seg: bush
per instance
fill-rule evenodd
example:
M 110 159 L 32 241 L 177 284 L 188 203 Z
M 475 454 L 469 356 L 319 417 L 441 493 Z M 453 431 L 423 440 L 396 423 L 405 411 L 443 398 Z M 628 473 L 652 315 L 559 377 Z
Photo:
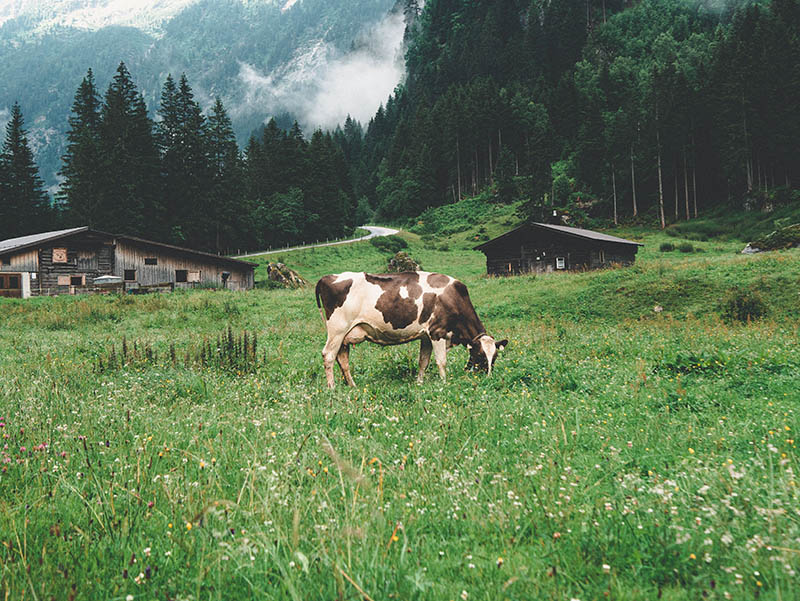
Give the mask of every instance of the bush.
M 744 322 L 764 317 L 767 313 L 767 307 L 761 294 L 756 290 L 752 289 L 748 290 L 744 290 L 735 286 L 727 294 L 723 302 L 722 309 L 722 316 L 726 321 L 733 322 L 735 321 Z
M 405 252 L 401 251 L 395 254 L 388 262 L 388 272 L 393 273 L 416 271 L 421 270 L 421 265 Z
M 695 251 L 694 246 L 689 242 L 683 242 L 677 247 L 680 252 L 685 253 L 691 253 Z
M 379 250 L 393 254 L 398 252 L 408 246 L 407 242 L 402 238 L 395 235 L 383 236 L 370 239 L 370 243 Z
M 670 252 L 675 250 L 675 246 L 671 243 L 669 242 L 665 242 L 660 245 L 659 250 L 662 252 Z

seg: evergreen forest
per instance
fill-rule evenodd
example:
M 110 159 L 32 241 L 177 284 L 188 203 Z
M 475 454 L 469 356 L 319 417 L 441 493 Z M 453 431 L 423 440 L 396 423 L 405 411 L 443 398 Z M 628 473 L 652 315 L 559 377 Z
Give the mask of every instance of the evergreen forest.
M 800 116 L 795 109 L 800 93 L 800 0 L 739 1 L 687 0 L 468 0 L 403 0 L 406 22 L 406 78 L 366 125 L 349 119 L 334 131 L 305 134 L 296 123 L 286 131 L 272 119 L 239 148 L 229 118 L 220 99 L 204 115 L 185 76 L 165 80 L 156 114 L 152 116 L 123 63 L 102 96 L 90 69 L 75 95 L 61 175 L 64 180 L 52 210 L 48 211 L 26 139 L 20 107 L 8 125 L 0 163 L 0 239 L 30 232 L 32 221 L 13 218 L 14 214 L 40 215 L 38 224 L 86 225 L 223 253 L 348 235 L 355 225 L 372 220 L 405 223 L 432 207 L 479 195 L 493 203 L 519 203 L 522 218 L 538 220 L 555 208 L 577 226 L 637 221 L 661 225 L 694 218 L 711 208 L 762 209 L 798 201 Z

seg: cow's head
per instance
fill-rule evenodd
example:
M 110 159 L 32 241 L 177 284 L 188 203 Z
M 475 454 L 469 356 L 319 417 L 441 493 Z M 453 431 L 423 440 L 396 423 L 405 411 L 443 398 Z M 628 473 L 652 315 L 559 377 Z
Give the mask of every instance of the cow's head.
M 496 360 L 498 353 L 503 350 L 508 343 L 508 340 L 495 341 L 494 338 L 487 334 L 481 334 L 474 339 L 466 346 L 470 353 L 466 368 L 468 370 L 475 370 L 486 371 L 487 375 L 491 375 L 492 368 Z

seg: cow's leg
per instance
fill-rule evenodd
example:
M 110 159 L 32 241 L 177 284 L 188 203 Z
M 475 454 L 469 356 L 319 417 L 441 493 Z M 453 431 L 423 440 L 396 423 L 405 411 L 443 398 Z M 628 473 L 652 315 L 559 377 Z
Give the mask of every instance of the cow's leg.
M 446 359 L 448 344 L 447 340 L 443 338 L 443 339 L 432 341 L 432 345 L 433 351 L 441 379 L 446 382 Z
M 430 339 L 426 336 L 421 339 L 419 362 L 419 371 L 417 381 L 420 385 L 423 381 L 425 371 L 429 365 L 432 349 L 432 344 Z
M 352 387 L 356 387 L 350 371 L 349 364 L 349 355 L 350 345 L 346 343 L 343 343 L 337 355 L 337 360 L 345 380 L 348 385 Z
M 338 335 L 333 337 L 329 337 L 322 352 L 327 384 L 330 389 L 333 389 L 335 385 L 333 370 L 333 365 L 336 360 L 344 338 L 344 335 Z

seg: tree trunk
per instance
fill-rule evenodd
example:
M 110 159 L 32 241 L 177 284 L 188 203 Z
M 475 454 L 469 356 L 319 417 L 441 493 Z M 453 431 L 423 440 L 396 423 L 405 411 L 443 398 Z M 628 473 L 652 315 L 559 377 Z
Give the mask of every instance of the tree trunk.
M 631 170 L 632 192 L 632 203 L 633 215 L 635 218 L 638 214 L 636 194 L 636 190 L 635 171 L 634 165 L 633 144 L 631 144 L 630 154 L 631 162 Z
M 688 186 L 688 177 L 686 157 L 686 150 L 684 146 L 683 152 L 684 182 L 685 202 L 686 220 L 688 221 L 690 218 L 689 193 Z
M 748 140 L 748 136 L 746 115 L 744 107 L 744 97 L 742 97 L 743 119 L 744 144 L 747 156 L 746 163 L 746 167 L 747 191 L 751 192 L 753 188 L 753 173 L 752 158 L 750 152 Z
M 663 186 L 662 169 L 661 160 L 660 135 L 659 126 L 656 127 L 657 141 L 657 165 L 658 171 L 659 193 L 659 205 L 660 213 L 661 229 L 665 229 L 666 225 L 665 220 Z M 656 121 L 658 121 L 658 111 L 656 111 Z
M 674 209 L 676 222 L 679 217 L 679 202 L 678 187 L 677 168 L 677 164 L 674 164 Z
M 617 196 L 614 166 L 612 162 L 611 166 L 612 174 L 613 203 L 613 212 L 614 224 L 618 225 L 617 200 Z
M 461 175 L 460 152 L 460 145 L 458 135 L 456 140 L 457 144 L 457 178 L 458 192 L 458 196 L 459 202 L 462 198 L 461 179 Z
M 493 185 L 493 167 L 492 144 L 492 140 L 493 139 L 489 138 L 488 143 L 488 156 L 489 178 L 489 182 Z
M 694 152 L 693 174 L 692 175 L 693 184 L 693 188 L 694 218 L 698 218 L 697 197 L 696 166 L 697 161 L 696 154 L 696 149 L 695 144 L 694 135 L 692 135 L 692 145 Z
M 478 175 L 479 163 L 477 147 L 473 149 L 473 160 L 472 183 L 472 196 L 477 195 L 478 181 L 479 173 Z

